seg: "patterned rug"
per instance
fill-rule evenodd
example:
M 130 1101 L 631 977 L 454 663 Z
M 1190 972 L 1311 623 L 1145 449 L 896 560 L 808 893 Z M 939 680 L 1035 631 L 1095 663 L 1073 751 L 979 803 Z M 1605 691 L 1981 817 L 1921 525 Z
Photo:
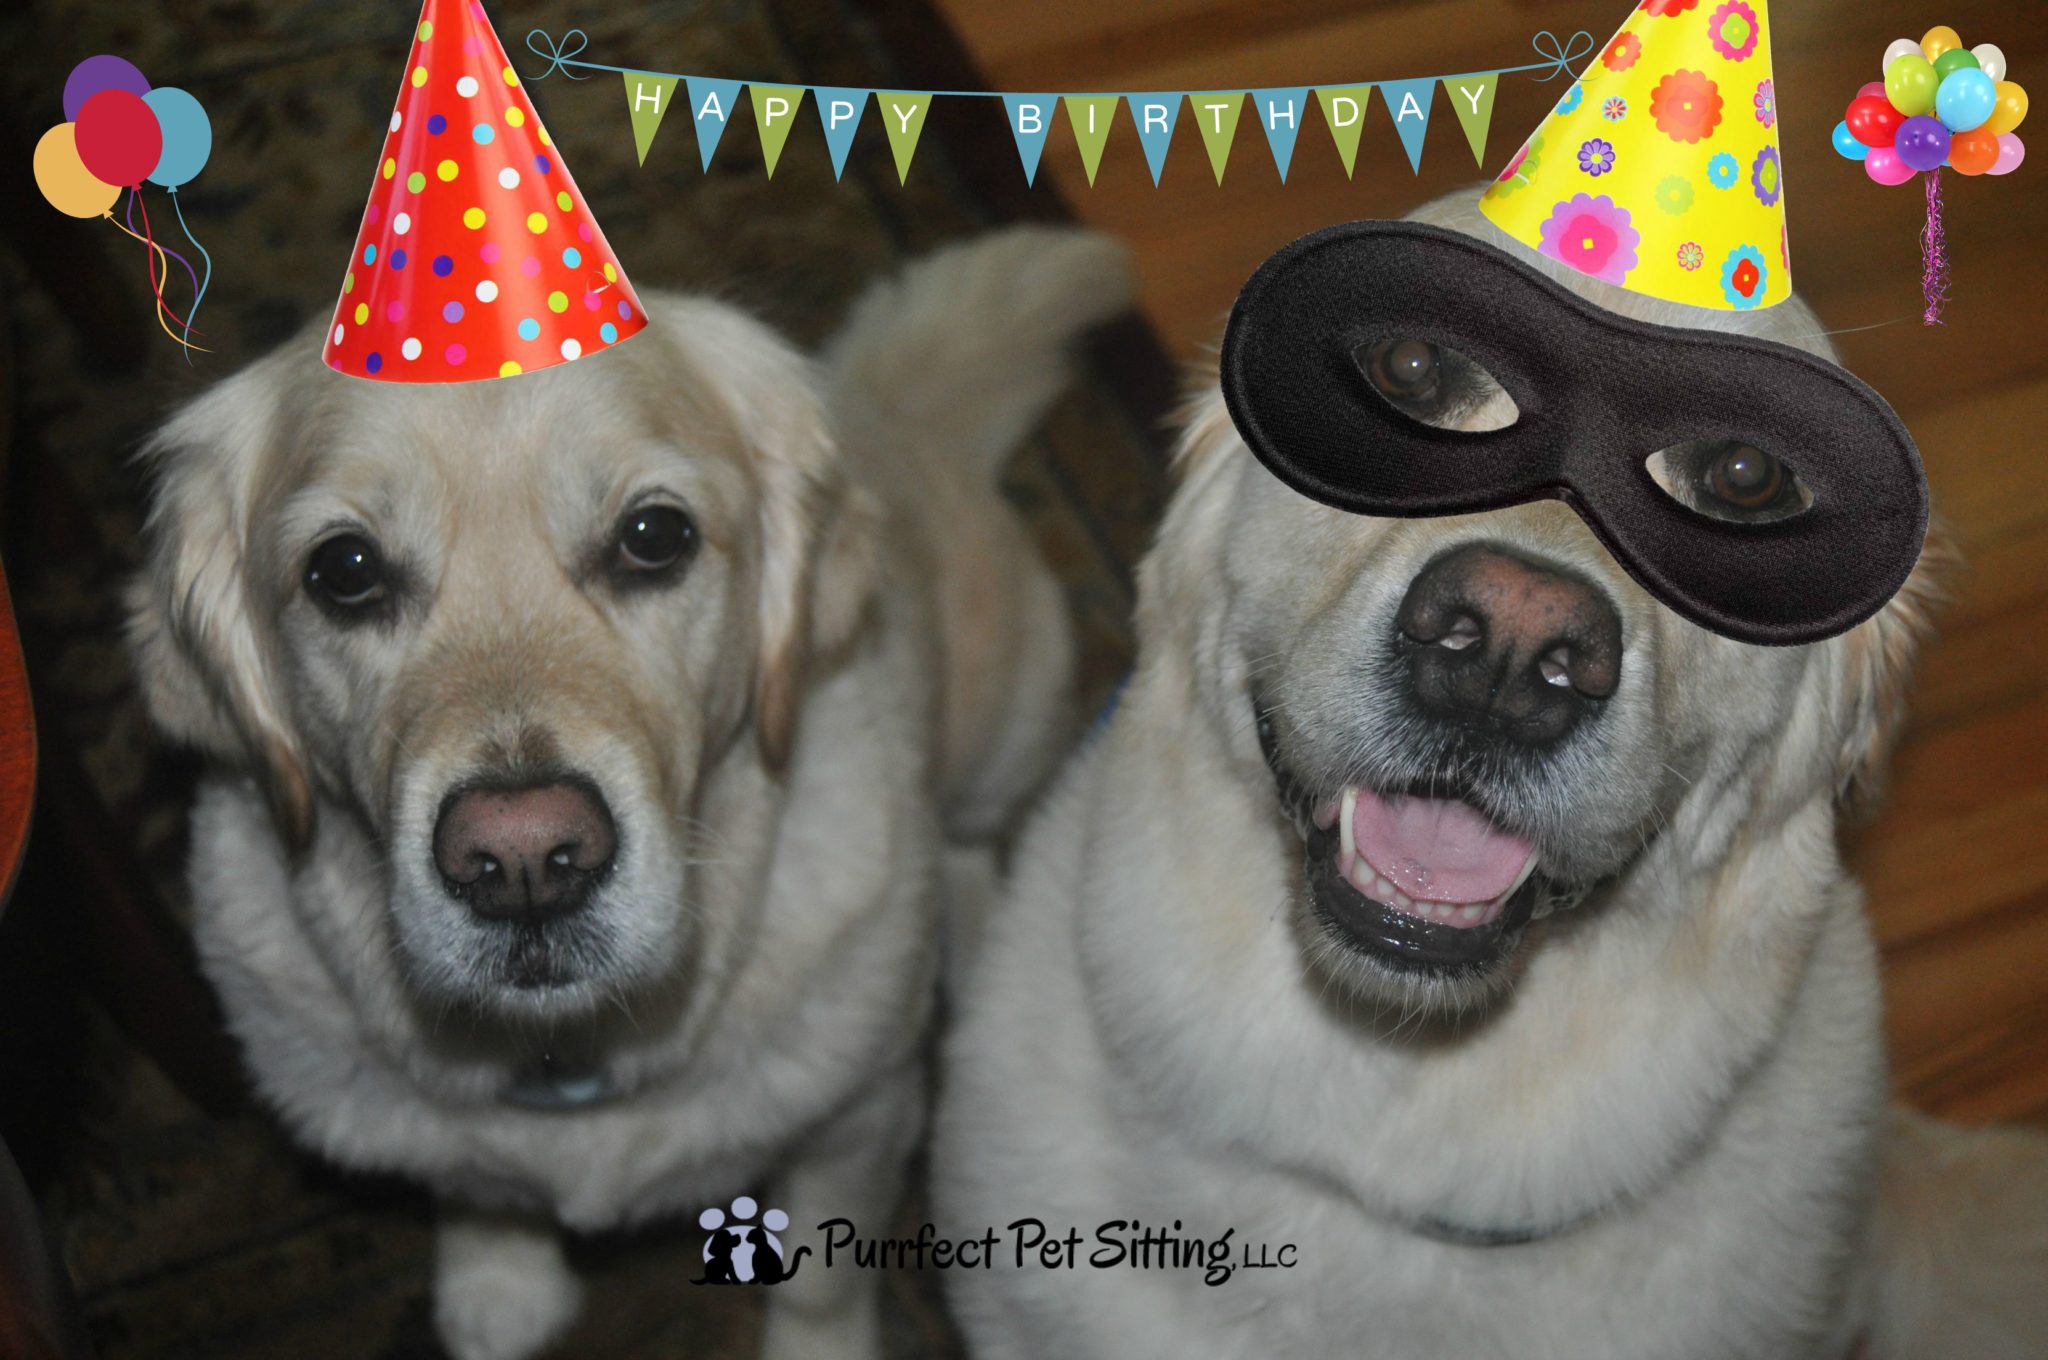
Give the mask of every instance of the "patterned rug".
M 91 324 L 146 329 L 144 373 L 101 377 L 59 302 L 76 281 L 30 268 L 31 252 L 0 251 L 8 310 L 0 377 L 13 403 L 3 542 L 34 673 L 44 746 L 75 766 L 107 826 L 135 850 L 164 900 L 183 916 L 184 803 L 192 762 L 155 745 L 137 703 L 119 637 L 118 586 L 135 563 L 142 490 L 129 454 L 171 404 L 261 353 L 333 304 L 416 11 L 406 0 L 40 0 L 0 15 L 0 104 L 31 134 L 57 119 L 62 73 L 84 54 L 125 54 L 161 83 L 188 87 L 209 109 L 217 138 L 211 163 L 181 196 L 190 225 L 217 263 L 199 323 L 214 351 L 188 365 L 136 297 L 145 276 L 143 250 L 102 223 L 59 223 L 99 242 L 114 278 L 93 280 L 113 302 Z M 348 1177 L 296 1150 L 260 1110 L 210 1118 L 143 1056 L 49 928 L 91 887 L 82 865 L 58 862 L 47 838 L 0 934 L 0 1127 L 33 1182 L 106 1360 L 438 1356 L 429 1315 L 430 1205 L 407 1185 Z M 637 286 L 702 287 L 739 301 L 806 343 L 822 338 L 865 283 L 904 258 L 999 220 L 956 156 L 942 104 L 901 187 L 880 129 L 870 118 L 837 185 L 816 127 L 800 126 L 768 181 L 745 100 L 709 174 L 700 171 L 692 130 L 673 119 L 638 167 L 617 77 L 536 82 L 531 92 Z M 1015 464 L 1006 484 L 1066 582 L 1085 646 L 1084 703 L 1098 702 L 1127 664 L 1131 569 L 1164 497 L 1157 430 L 1132 410 L 1127 387 L 1095 374 L 1062 406 Z M 527 29 L 586 29 L 591 59 L 749 78 L 890 88 L 933 73 L 902 70 L 867 16 L 825 0 L 496 0 L 492 15 L 517 63 Z M 700 1234 L 683 1225 L 573 1246 L 590 1286 L 587 1316 L 559 1353 L 614 1357 L 751 1356 L 760 1323 L 752 1291 L 689 1290 Z M 893 1356 L 956 1353 L 931 1279 L 892 1275 L 886 1317 Z M 45 213 L 23 190 L 7 212 Z

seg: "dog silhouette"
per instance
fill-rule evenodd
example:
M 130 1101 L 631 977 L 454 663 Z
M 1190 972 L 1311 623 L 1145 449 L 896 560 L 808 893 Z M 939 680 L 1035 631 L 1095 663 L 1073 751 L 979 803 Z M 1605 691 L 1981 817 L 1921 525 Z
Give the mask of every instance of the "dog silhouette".
M 715 1230 L 707 1244 L 704 1275 L 690 1283 L 699 1284 L 729 1285 L 740 1283 L 734 1268 L 733 1256 L 739 1241 L 731 1232 L 722 1227 Z

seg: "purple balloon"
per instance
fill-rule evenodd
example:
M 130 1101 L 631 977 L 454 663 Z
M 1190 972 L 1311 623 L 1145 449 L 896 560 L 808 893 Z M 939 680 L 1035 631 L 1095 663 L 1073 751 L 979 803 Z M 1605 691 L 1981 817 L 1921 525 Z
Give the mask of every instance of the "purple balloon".
M 1995 176 L 2007 174 L 2018 168 L 2025 158 L 2025 146 L 2014 132 L 1999 133 L 1998 140 L 2000 150 L 1998 160 L 1988 173 Z
M 153 87 L 138 67 L 123 58 L 108 53 L 87 58 L 76 65 L 65 82 L 62 99 L 66 121 L 75 121 L 82 105 L 93 95 L 108 89 L 128 90 L 139 97 L 149 93 Z
M 1895 137 L 1895 148 L 1901 160 L 1914 171 L 1923 172 L 1937 169 L 1946 161 L 1950 148 L 1951 134 L 1938 118 L 1926 114 L 1906 119 L 1900 126 Z

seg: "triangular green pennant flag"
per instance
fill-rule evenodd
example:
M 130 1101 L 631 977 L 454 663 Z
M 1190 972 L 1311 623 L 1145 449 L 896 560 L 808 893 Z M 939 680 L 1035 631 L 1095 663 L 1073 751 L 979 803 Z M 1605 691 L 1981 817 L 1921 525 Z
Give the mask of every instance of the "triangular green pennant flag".
M 1352 176 L 1366 108 L 1369 103 L 1373 87 L 1369 84 L 1341 87 L 1318 88 L 1316 92 L 1329 128 L 1338 150 L 1348 178 Z
M 1064 101 L 1089 184 L 1093 185 L 1110 128 L 1120 101 L 1118 95 L 1066 95 Z
M 749 86 L 768 175 L 771 179 L 793 123 L 806 87 L 754 84 Z
M 1485 149 L 1496 92 L 1497 72 L 1478 75 L 1447 77 L 1442 82 L 1446 94 L 1452 104 L 1475 157 L 1475 163 L 1483 166 Z
M 933 97 L 930 93 L 877 91 L 876 97 L 899 175 L 899 183 L 907 182 L 907 174 Z
M 623 76 L 629 107 L 629 112 L 639 164 L 643 165 L 655 135 L 667 111 L 678 77 L 626 72 Z
M 1189 101 L 1206 149 L 1218 185 L 1222 184 L 1226 165 L 1245 96 L 1241 93 L 1189 95 Z

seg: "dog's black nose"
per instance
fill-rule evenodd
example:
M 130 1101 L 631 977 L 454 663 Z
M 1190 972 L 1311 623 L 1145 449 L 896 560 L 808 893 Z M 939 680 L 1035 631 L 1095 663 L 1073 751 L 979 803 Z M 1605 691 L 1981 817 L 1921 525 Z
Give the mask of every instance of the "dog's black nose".
M 1529 561 L 1500 546 L 1474 542 L 1445 553 L 1428 564 L 1412 581 L 1396 617 L 1414 696 L 1424 710 L 1443 719 L 1483 727 L 1518 744 L 1538 749 L 1556 743 L 1617 687 L 1622 653 L 1620 618 L 1601 590 L 1566 572 Z
M 535 924 L 571 913 L 583 906 L 616 851 L 615 823 L 600 795 L 583 783 L 563 781 L 512 789 L 470 789 L 444 802 L 433 837 L 433 859 L 450 890 L 485 919 Z

